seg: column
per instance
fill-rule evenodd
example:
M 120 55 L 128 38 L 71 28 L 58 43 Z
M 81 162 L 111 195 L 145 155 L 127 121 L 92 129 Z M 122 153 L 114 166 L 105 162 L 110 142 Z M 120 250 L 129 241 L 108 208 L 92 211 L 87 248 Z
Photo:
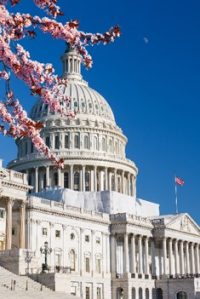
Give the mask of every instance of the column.
M 194 259 L 194 243 L 191 243 L 191 274 L 195 274 L 195 270 Z
M 62 225 L 63 231 L 63 247 L 62 245 L 63 249 L 62 247 L 63 259 L 63 267 L 67 267 L 68 265 L 68 254 L 66 248 L 67 243 L 66 240 L 66 231 L 67 227 L 66 225 Z
M 124 193 L 124 171 L 122 171 L 121 180 L 121 184 L 122 184 L 121 188 L 121 192 Z
M 135 235 L 132 235 L 131 238 L 131 273 L 136 273 L 136 261 L 135 246 Z
M 73 165 L 70 165 L 70 183 L 69 181 L 70 185 L 69 183 L 69 188 L 73 190 L 74 186 L 74 180 L 73 169 Z
M 170 238 L 168 243 L 169 249 L 169 274 L 172 275 L 173 275 L 173 269 L 172 254 L 172 239 Z
M 46 186 L 49 187 L 50 185 L 50 167 L 48 166 L 46 166 Z
M 148 256 L 149 258 L 148 249 L 148 237 L 146 237 L 145 240 L 145 274 L 148 275 L 149 275 L 149 265 Z
M 118 187 L 117 189 L 118 184 L 117 179 L 117 171 L 118 170 L 114 169 L 114 183 L 115 181 L 114 185 L 115 183 L 114 190 L 115 191 L 117 191 Z
M 35 191 L 37 194 L 38 190 L 38 167 L 36 167 L 35 170 Z
M 79 173 L 80 178 L 80 182 L 79 185 L 80 183 L 79 190 L 82 191 L 83 191 L 83 173 L 82 168 L 80 168 Z
M 85 192 L 85 166 L 82 166 L 82 191 Z
M 92 230 L 91 233 L 91 258 L 92 268 L 91 266 L 92 272 L 92 276 L 94 276 L 96 271 L 95 266 L 95 236 L 94 238 L 95 234 L 95 231 Z
M 166 260 L 167 256 L 166 249 L 166 239 L 164 236 L 163 240 L 162 244 L 163 242 L 163 275 L 166 275 Z
M 175 274 L 180 274 L 179 269 L 179 262 L 178 247 L 178 240 L 175 240 Z
M 155 256 L 155 248 L 154 239 L 151 239 L 151 252 L 152 266 L 152 273 L 150 273 L 154 276 L 157 275 L 156 271 Z
M 200 269 L 199 265 L 200 261 L 199 256 L 199 245 L 197 242 L 196 247 L 196 273 L 199 274 L 200 273 Z
M 12 208 L 13 200 L 10 198 L 8 198 L 6 204 L 6 247 L 5 245 L 6 250 L 10 250 L 12 247 Z
M 19 248 L 23 248 L 24 250 L 25 246 L 25 202 L 22 202 L 20 205 L 20 227 L 19 242 Z
M 130 192 L 130 173 L 128 173 L 127 180 L 128 189 L 127 187 L 128 191 L 127 189 L 128 192 L 126 193 L 129 195 L 131 195 Z
M 186 274 L 189 274 L 190 272 L 190 268 L 189 253 L 189 244 L 190 243 L 186 242 Z
M 110 247 L 111 249 L 110 242 L 110 238 L 109 234 L 107 234 L 105 235 L 106 239 L 106 273 L 110 273 L 111 272 L 110 261 Z
M 183 246 L 183 242 L 181 239 L 180 244 L 180 271 L 183 276 L 184 273 L 184 257 Z
M 94 166 L 94 190 L 96 193 L 97 189 L 97 168 L 98 167 Z
M 104 191 L 104 171 L 102 170 L 100 170 L 99 183 L 99 188 L 100 186 L 99 190 L 101 191 Z
M 105 191 L 109 190 L 108 189 L 108 168 L 105 168 Z
M 111 190 L 112 192 L 112 173 L 110 169 L 108 176 L 109 180 L 108 179 L 109 184 L 109 188 L 108 186 L 110 192 Z
M 83 231 L 84 231 L 81 227 L 80 230 L 80 253 L 79 268 L 81 277 L 83 275 L 83 271 L 85 263 L 84 258 L 84 253 L 83 248 L 84 244 L 83 241 L 84 243 L 83 236 Z
M 112 235 L 111 236 L 111 252 L 110 250 L 111 258 L 111 272 L 114 273 L 116 272 L 116 239 L 114 234 Z
M 126 234 L 128 233 L 124 234 L 124 273 L 128 273 L 129 271 L 129 259 L 128 244 L 128 234 Z
M 138 244 L 139 258 L 139 265 L 138 272 L 139 274 L 143 274 L 143 266 L 142 251 L 142 237 L 140 234 L 138 237 Z

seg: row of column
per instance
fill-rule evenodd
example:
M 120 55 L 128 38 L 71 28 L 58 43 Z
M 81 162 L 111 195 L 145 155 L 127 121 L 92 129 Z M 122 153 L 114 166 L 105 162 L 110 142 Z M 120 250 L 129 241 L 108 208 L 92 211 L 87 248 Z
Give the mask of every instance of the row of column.
M 57 169 L 57 185 L 63 188 L 66 187 L 64 183 L 64 175 L 65 171 L 68 174 L 67 179 L 68 179 L 67 186 L 70 189 L 80 191 L 104 191 L 106 190 L 115 191 L 132 196 L 135 194 L 135 178 L 133 174 L 120 170 L 105 167 L 105 168 L 94 166 L 81 166 L 77 169 L 77 165 L 70 165 L 68 169 L 61 171 L 61 169 Z M 50 166 L 46 166 L 45 173 L 43 169 L 39 169 L 37 166 L 34 170 L 34 178 L 35 192 L 38 192 L 46 186 L 55 186 L 54 178 L 55 170 L 54 168 L 50 168 Z M 75 176 L 78 172 L 78 180 L 79 184 L 78 189 L 75 183 Z M 28 177 L 31 175 L 31 170 L 27 170 Z M 88 176 L 85 176 L 87 172 Z M 43 181 L 46 180 L 46 182 Z M 30 183 L 33 184 L 33 182 Z
M 179 274 L 183 275 L 188 274 L 195 274 L 200 273 L 200 244 L 195 243 L 187 241 L 180 240 L 176 240 L 163 238 L 162 244 L 163 252 L 163 275 L 167 274 L 174 275 Z M 167 270 L 167 259 L 169 262 L 168 272 Z M 168 253 L 168 259 L 167 256 L 167 251 Z
M 149 275 L 149 237 L 140 235 L 128 234 L 127 233 L 123 235 L 123 273 L 135 273 Z M 117 261 L 117 243 L 118 235 L 114 234 L 112 235 L 111 236 L 111 258 L 112 256 L 111 265 L 111 272 L 117 272 L 117 268 L 116 265 L 117 265 L 119 261 Z M 129 240 L 129 236 L 130 238 L 130 243 Z
M 116 234 L 111 235 L 111 271 L 114 273 L 135 273 L 147 275 L 151 274 L 154 275 L 173 275 L 200 274 L 200 244 L 186 241 L 168 238 L 164 238 L 160 241 L 155 242 L 153 239 L 146 236 L 125 233 L 124 235 Z M 123 271 L 121 268 L 123 264 Z
M 11 198 L 7 198 L 6 201 L 6 241 L 5 248 L 6 250 L 10 250 L 12 247 L 12 207 L 14 203 L 15 200 Z M 19 201 L 20 205 L 19 210 L 20 208 L 19 218 L 20 216 L 20 222 L 19 220 L 20 226 L 20 230 L 18 235 L 19 237 L 19 248 L 25 248 L 25 202 L 23 201 Z

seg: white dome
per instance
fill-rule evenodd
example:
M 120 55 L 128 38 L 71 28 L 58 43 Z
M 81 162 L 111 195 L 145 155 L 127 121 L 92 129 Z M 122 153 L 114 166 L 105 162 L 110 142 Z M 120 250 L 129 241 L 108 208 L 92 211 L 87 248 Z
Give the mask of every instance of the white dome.
M 71 99 L 70 105 L 70 109 L 78 114 L 77 115 L 81 114 L 89 116 L 94 116 L 102 119 L 107 121 L 115 123 L 114 115 L 109 105 L 105 99 L 96 91 L 88 86 L 88 84 L 82 80 L 69 80 L 67 87 L 63 85 L 60 87 L 63 94 Z M 39 100 L 34 106 L 31 111 L 31 117 L 35 119 L 40 119 L 47 116 L 53 114 L 49 110 L 46 104 Z
M 86 118 L 99 118 L 99 120 L 109 122 L 115 123 L 114 115 L 109 105 L 105 99 L 98 92 L 93 89 L 89 87 L 87 82 L 83 80 L 80 71 L 80 64 L 81 60 L 79 55 L 74 50 L 70 50 L 62 56 L 63 66 L 63 77 L 67 78 L 68 82 L 67 86 L 61 84 L 61 93 L 70 99 L 70 109 L 76 113 L 79 118 L 80 114 L 87 116 Z M 45 118 L 53 114 L 49 110 L 48 106 L 40 100 L 38 100 L 31 110 L 31 118 L 38 119 Z

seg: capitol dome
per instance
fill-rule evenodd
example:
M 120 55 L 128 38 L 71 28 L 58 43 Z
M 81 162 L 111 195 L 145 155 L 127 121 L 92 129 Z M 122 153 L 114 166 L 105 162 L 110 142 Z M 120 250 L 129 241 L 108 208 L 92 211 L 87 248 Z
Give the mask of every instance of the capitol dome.
M 67 188 L 79 191 L 115 191 L 130 195 L 135 195 L 135 188 L 136 178 L 138 170 L 134 163 L 126 158 L 125 148 L 127 140 L 122 131 L 117 125 L 112 111 L 107 101 L 96 91 L 88 86 L 88 83 L 82 78 L 81 71 L 81 56 L 73 49 L 68 49 L 61 58 L 63 66 L 63 78 L 67 79 L 67 86 L 63 85 L 60 86 L 61 91 L 66 97 L 70 98 L 70 109 L 76 113 L 76 117 L 71 119 L 64 117 L 57 113 L 52 113 L 49 109 L 48 105 L 44 103 L 39 99 L 33 107 L 30 114 L 31 118 L 38 121 L 42 121 L 45 125 L 41 133 L 41 136 L 54 153 L 64 160 L 64 170 L 56 169 L 52 163 L 41 154 L 36 152 L 30 140 L 26 139 L 17 140 L 18 154 L 17 158 L 9 163 L 9 167 L 19 171 L 26 172 L 29 178 L 29 184 L 33 185 L 35 193 L 49 187 L 56 187 Z

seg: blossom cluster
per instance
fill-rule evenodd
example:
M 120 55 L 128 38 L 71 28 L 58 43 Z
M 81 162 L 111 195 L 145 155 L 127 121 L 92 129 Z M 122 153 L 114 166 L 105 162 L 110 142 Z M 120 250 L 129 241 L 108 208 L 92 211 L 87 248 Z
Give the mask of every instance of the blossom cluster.
M 7 85 L 6 101 L 0 101 L 0 132 L 15 138 L 20 138 L 27 137 L 31 139 L 35 147 L 53 161 L 61 168 L 63 161 L 52 154 L 40 136 L 40 132 L 42 128 L 42 124 L 33 121 L 29 118 L 17 99 L 14 96 L 10 84 L 10 73 L 14 73 L 16 77 L 23 81 L 30 89 L 32 95 L 39 96 L 43 102 L 49 105 L 51 111 L 59 113 L 68 117 L 74 117 L 74 112 L 69 110 L 69 103 L 70 99 L 65 97 L 61 91 L 60 84 L 67 84 L 67 81 L 57 76 L 52 65 L 38 62 L 31 59 L 30 54 L 19 43 L 20 40 L 28 36 L 29 37 L 35 38 L 37 28 L 44 33 L 48 33 L 54 38 L 60 39 L 68 43 L 70 47 L 75 48 L 82 58 L 83 64 L 89 69 L 92 65 L 92 59 L 86 48 L 89 45 L 95 45 L 100 43 L 107 44 L 114 41 L 120 34 L 120 30 L 118 26 L 112 28 L 108 31 L 102 34 L 98 33 L 86 33 L 79 30 L 79 22 L 75 19 L 64 24 L 56 20 L 57 15 L 62 15 L 60 8 L 57 4 L 57 0 L 34 0 L 36 5 L 47 12 L 52 17 L 45 17 L 33 16 L 29 14 L 14 13 L 10 13 L 6 6 L 10 4 L 13 5 L 19 4 L 20 0 L 0 0 L 0 61 L 3 67 L 0 73 L 0 79 L 4 79 Z M 60 104 L 66 102 L 65 106 Z

